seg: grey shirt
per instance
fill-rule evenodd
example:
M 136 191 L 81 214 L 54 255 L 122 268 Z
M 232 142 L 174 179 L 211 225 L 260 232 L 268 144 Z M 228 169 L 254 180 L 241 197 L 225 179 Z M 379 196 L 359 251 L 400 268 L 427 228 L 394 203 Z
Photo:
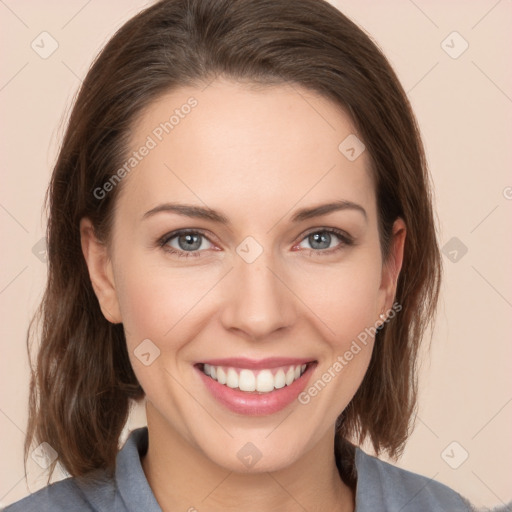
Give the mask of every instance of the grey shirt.
M 146 452 L 148 447 L 148 431 L 146 426 L 132 431 L 117 456 L 115 480 L 99 479 L 91 483 L 86 484 L 79 479 L 71 477 L 52 484 L 5 508 L 3 512 L 105 512 L 109 511 L 122 512 L 162 512 L 145 476 L 140 459 Z M 445 512 L 465 512 L 473 510 L 468 501 L 459 494 L 445 485 L 415 473 L 399 468 L 370 455 L 356 446 L 355 462 L 357 473 L 356 502 L 355 512 L 424 512 L 428 511 Z M 201 503 L 191 503 L 190 510 L 205 511 Z

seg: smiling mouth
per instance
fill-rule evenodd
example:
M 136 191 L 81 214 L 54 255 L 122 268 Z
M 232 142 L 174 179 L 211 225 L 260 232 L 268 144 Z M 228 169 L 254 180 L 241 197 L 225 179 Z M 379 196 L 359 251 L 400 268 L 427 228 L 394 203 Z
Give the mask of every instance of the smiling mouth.
M 249 393 L 263 394 L 272 392 L 289 386 L 303 375 L 317 361 L 311 361 L 307 363 L 291 365 L 291 364 L 270 368 L 252 369 L 227 366 L 220 366 L 204 363 L 199 363 L 194 365 L 206 375 L 220 384 L 230 388 Z

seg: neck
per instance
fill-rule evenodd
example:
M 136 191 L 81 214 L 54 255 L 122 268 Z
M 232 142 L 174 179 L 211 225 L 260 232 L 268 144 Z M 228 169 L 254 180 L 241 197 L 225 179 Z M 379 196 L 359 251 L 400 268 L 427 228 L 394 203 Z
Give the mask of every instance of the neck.
M 285 468 L 276 471 L 255 473 L 235 473 L 214 463 L 200 450 L 188 442 L 148 404 L 148 424 L 149 440 L 148 451 L 141 461 L 147 480 L 163 512 L 178 510 L 194 512 L 205 510 L 212 512 L 228 512 L 241 510 L 262 512 L 307 510 L 311 512 L 325 510 L 340 512 L 353 512 L 355 507 L 354 491 L 342 481 L 336 466 L 334 451 L 334 428 L 327 433 L 314 448 Z

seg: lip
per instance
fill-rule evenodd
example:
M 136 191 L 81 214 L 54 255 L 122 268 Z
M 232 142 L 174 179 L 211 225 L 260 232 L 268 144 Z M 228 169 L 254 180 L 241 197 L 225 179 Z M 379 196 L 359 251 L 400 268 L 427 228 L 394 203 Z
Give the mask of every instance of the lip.
M 246 358 L 239 357 L 235 358 L 223 358 L 200 361 L 195 365 L 203 364 L 207 364 L 215 366 L 220 366 L 247 369 L 269 369 L 287 365 L 294 366 L 310 363 L 314 361 L 314 358 L 300 358 L 278 357 L 272 357 L 258 360 Z
M 301 359 L 286 359 L 286 361 L 298 361 L 294 363 L 287 363 L 283 365 L 304 364 L 309 363 L 301 377 L 288 386 L 266 393 L 246 392 L 231 388 L 218 382 L 205 374 L 201 369 L 201 365 L 197 363 L 194 367 L 205 386 L 213 398 L 223 406 L 235 413 L 247 416 L 262 416 L 277 413 L 295 401 L 300 393 L 304 390 L 313 372 L 317 365 L 316 361 Z M 235 359 L 212 360 L 216 363 L 205 361 L 205 363 L 217 366 L 233 366 L 234 361 L 247 363 L 248 359 L 233 358 Z M 268 365 L 270 361 L 278 366 L 282 366 L 280 357 L 255 362 L 259 368 L 242 366 L 242 368 L 260 369 L 263 361 Z M 265 366 L 269 369 L 274 366 Z M 217 361 L 222 361 L 221 365 Z

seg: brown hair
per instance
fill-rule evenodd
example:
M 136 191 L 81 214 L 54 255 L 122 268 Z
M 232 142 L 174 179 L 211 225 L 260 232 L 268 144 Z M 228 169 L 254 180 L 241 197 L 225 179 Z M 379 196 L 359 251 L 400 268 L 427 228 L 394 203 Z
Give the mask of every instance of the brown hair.
M 365 33 L 333 6 L 321 0 L 162 0 L 130 19 L 112 38 L 93 63 L 78 93 L 45 199 L 49 212 L 47 235 L 49 269 L 44 298 L 28 329 L 27 346 L 35 319 L 42 320 L 41 341 L 30 385 L 29 419 L 25 447 L 25 461 L 32 443 L 46 441 L 57 451 L 61 465 L 73 476 L 82 476 L 94 469 L 113 471 L 121 433 L 132 403 L 145 395 L 130 365 L 122 324 L 109 324 L 100 310 L 81 249 L 79 222 L 85 216 L 92 220 L 98 238 L 110 244 L 112 220 L 121 184 L 99 201 L 92 192 L 112 177 L 128 154 L 130 130 L 147 105 L 176 87 L 204 85 L 219 76 L 260 85 L 296 84 L 320 94 L 346 109 L 368 150 L 376 189 L 381 247 L 384 259 L 388 257 L 393 220 L 401 216 L 407 227 L 403 264 L 395 298 L 402 308 L 397 317 L 378 331 L 370 364 L 362 384 L 336 424 L 336 447 L 343 451 L 352 446 L 347 439 L 370 439 L 377 454 L 384 450 L 393 458 L 400 454 L 409 435 L 417 396 L 417 351 L 423 334 L 434 317 L 441 276 L 441 262 L 436 238 L 427 165 L 417 123 L 405 93 L 384 55 Z M 339 470 L 350 474 L 349 465 Z M 49 480 L 57 461 L 50 466 Z

